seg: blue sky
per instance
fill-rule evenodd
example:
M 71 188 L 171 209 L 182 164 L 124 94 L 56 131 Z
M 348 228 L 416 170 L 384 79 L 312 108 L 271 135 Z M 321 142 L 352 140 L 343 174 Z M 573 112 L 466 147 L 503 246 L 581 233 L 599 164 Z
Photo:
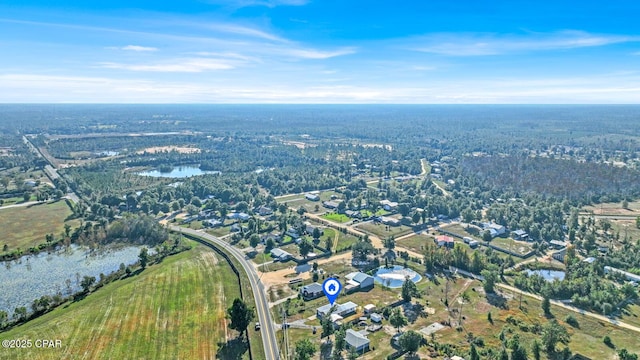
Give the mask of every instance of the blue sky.
M 285 0 L 117 1 L 48 1 L 22 0 L 19 5 L 0 4 L 0 102 L 155 103 L 610 103 L 640 103 L 640 3 L 636 1 L 468 1 L 433 0 L 413 1 Z

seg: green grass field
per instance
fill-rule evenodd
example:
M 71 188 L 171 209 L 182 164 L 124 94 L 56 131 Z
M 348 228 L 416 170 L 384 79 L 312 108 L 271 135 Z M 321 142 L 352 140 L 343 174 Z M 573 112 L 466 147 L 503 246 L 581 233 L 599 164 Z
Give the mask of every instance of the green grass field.
M 387 226 L 383 224 L 373 223 L 371 222 L 358 225 L 357 228 L 364 231 L 375 235 L 383 239 L 387 237 L 392 236 L 398 237 L 412 232 L 412 228 L 404 225 L 398 226 Z
M 422 254 L 424 251 L 427 242 L 433 243 L 433 237 L 425 235 L 420 234 L 416 234 L 401 240 L 397 240 L 397 246 L 403 247 L 412 251 Z
M 164 359 L 233 358 L 234 351 L 241 347 L 226 344 L 226 339 L 234 339 L 238 333 L 226 327 L 225 310 L 239 294 L 237 279 L 227 264 L 213 252 L 198 245 L 193 249 L 166 259 L 160 264 L 149 267 L 139 275 L 109 284 L 81 301 L 60 308 L 0 335 L 0 339 L 58 339 L 62 341 L 62 349 L 3 349 L 0 357 L 4 359 L 50 359 L 73 358 L 102 359 Z M 238 359 L 249 359 L 246 350 Z
M 4 209 L 0 209 L 0 228 L 4 234 L 0 242 L 0 254 L 3 246 L 7 243 L 9 252 L 17 249 L 18 247 L 25 250 L 32 246 L 37 246 L 38 244 L 46 242 L 45 238 L 46 234 L 53 233 L 58 239 L 64 230 L 65 219 L 72 213 L 65 201 L 58 201 L 58 202 L 46 204 L 40 204 L 29 206 Z M 77 227 L 79 223 L 77 219 L 66 222 L 73 228 Z
M 333 213 L 328 213 L 324 215 L 322 215 L 322 217 L 330 221 L 336 222 L 339 223 L 345 223 L 351 220 L 349 217 L 344 214 L 335 213 L 335 212 Z

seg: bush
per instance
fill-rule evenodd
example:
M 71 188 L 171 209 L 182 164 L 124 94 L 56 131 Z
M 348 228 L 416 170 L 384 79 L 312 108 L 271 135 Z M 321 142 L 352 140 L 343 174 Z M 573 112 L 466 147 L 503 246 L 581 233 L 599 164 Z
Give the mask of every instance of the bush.
M 579 328 L 579 324 L 576 318 L 572 315 L 568 315 L 565 319 L 565 322 L 571 326 L 575 328 Z
M 613 344 L 611 339 L 607 334 L 603 339 L 604 344 L 611 348 L 614 348 L 614 344 Z

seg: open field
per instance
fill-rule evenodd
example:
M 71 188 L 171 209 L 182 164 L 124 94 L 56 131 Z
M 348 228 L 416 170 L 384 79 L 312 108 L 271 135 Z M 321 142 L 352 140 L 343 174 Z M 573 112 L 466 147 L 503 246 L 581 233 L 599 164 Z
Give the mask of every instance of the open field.
M 635 243 L 636 241 L 640 240 L 640 229 L 636 227 L 636 223 L 635 220 L 611 220 L 612 229 L 611 233 L 614 234 L 619 233 L 621 242 L 626 236 L 628 240 Z
M 433 237 L 421 234 L 415 234 L 405 238 L 397 241 L 397 246 L 403 247 L 414 252 L 422 254 L 424 251 L 425 243 L 429 242 L 433 243 Z
M 0 228 L 3 232 L 3 237 L 0 241 L 0 248 L 6 244 L 9 252 L 20 248 L 25 251 L 30 247 L 46 242 L 45 238 L 46 234 L 54 234 L 58 239 L 64 231 L 65 219 L 72 213 L 65 201 L 59 201 L 54 203 L 45 203 L 22 207 L 17 207 L 8 209 L 0 210 Z M 65 222 L 73 228 L 78 226 L 78 220 L 72 220 Z
M 532 247 L 530 243 L 519 241 L 514 240 L 510 238 L 495 237 L 497 238 L 492 239 L 491 242 L 492 245 L 497 246 L 503 249 L 511 251 L 518 254 L 525 254 L 531 251 Z
M 108 359 L 141 358 L 167 359 L 186 358 L 233 358 L 233 351 L 240 347 L 231 343 L 225 344 L 225 339 L 234 339 L 238 333 L 227 328 L 224 311 L 239 294 L 237 279 L 227 264 L 206 248 L 198 246 L 192 250 L 167 258 L 160 264 L 149 267 L 139 275 L 109 284 L 81 301 L 59 308 L 39 318 L 0 335 L 0 339 L 61 339 L 63 346 L 59 349 L 17 349 L 3 352 L 4 359 L 43 359 L 76 358 Z M 249 358 L 246 350 L 240 358 Z
M 591 206 L 587 206 L 583 208 L 584 212 L 592 213 L 595 215 L 617 215 L 632 216 L 636 216 L 640 215 L 640 201 L 634 201 L 628 203 L 627 209 L 623 208 L 621 202 L 613 203 L 604 203 Z
M 395 226 L 389 226 L 382 224 L 370 222 L 368 223 L 364 223 L 357 226 L 357 229 L 365 231 L 375 235 L 383 239 L 387 237 L 392 236 L 398 237 L 409 233 L 413 231 L 411 227 L 405 226 L 404 225 L 393 227 Z
M 358 238 L 350 234 L 345 234 L 332 228 L 324 228 L 324 235 L 320 238 L 323 239 L 329 237 L 334 240 L 334 246 L 333 251 L 340 251 L 347 248 L 357 242 Z M 323 242 L 321 240 L 321 246 L 324 246 Z M 335 240 L 337 233 L 337 243 Z
M 304 208 L 307 212 L 315 214 L 321 213 L 326 210 L 320 202 L 310 201 L 303 197 L 295 200 L 287 201 L 286 203 L 289 208 L 296 210 L 300 208 L 300 207 Z

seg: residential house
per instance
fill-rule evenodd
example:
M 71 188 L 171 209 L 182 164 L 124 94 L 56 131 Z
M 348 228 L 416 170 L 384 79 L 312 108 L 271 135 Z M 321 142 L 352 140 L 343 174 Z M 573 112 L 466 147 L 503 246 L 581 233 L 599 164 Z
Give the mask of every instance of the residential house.
M 399 226 L 401 225 L 401 221 L 398 219 L 390 217 L 382 216 L 380 218 L 380 222 L 381 222 L 386 225 L 393 226 Z
M 374 285 L 374 278 L 371 276 L 361 272 L 354 272 L 345 276 L 347 282 L 345 285 L 345 290 L 348 292 L 355 291 L 372 288 Z
M 383 318 L 382 315 L 381 315 L 377 313 L 372 313 L 370 316 L 371 321 L 375 322 L 376 323 L 381 323 Z
M 364 315 L 369 314 L 375 311 L 376 310 L 376 306 L 373 304 L 368 304 L 363 307 L 364 311 Z
M 493 238 L 494 237 L 500 236 L 506 233 L 506 227 L 492 222 L 493 223 L 482 223 L 482 226 L 484 230 L 488 230 Z
M 304 300 L 310 300 L 315 299 L 320 297 L 324 294 L 322 286 L 318 282 L 312 284 L 304 286 L 300 289 L 300 292 Z
M 246 221 L 250 219 L 250 215 L 247 214 L 242 212 L 235 212 L 227 214 L 227 218 L 230 219 L 238 220 L 242 221 Z
M 516 230 L 511 233 L 513 238 L 516 240 L 521 240 L 525 241 L 529 240 L 529 236 L 528 233 L 521 229 L 517 229 L 519 230 Z
M 352 329 L 347 329 L 345 338 L 346 348 L 349 349 L 353 348 L 356 352 L 361 354 L 369 350 L 370 340 L 364 335 Z
M 273 214 L 273 210 L 270 208 L 266 206 L 261 206 L 255 209 L 255 211 L 261 216 L 268 216 Z
M 606 274 L 611 273 L 615 273 L 622 274 L 629 281 L 635 282 L 636 283 L 640 283 L 640 275 L 638 275 L 625 271 L 615 268 L 609 266 L 605 266 L 604 269 L 604 273 Z
M 305 193 L 305 198 L 310 201 L 318 201 L 320 200 L 320 196 L 318 194 L 308 193 L 306 195 Z
M 362 216 L 360 212 L 361 211 L 347 210 L 345 211 L 345 215 L 346 215 L 351 218 L 361 218 Z
M 275 248 L 270 251 L 271 256 L 274 258 L 274 261 L 286 261 L 292 258 L 293 256 L 289 253 L 288 252 L 278 248 Z
M 313 235 L 313 233 L 316 228 L 320 231 L 320 236 L 324 235 L 324 231 L 322 228 L 315 226 L 308 222 L 306 222 L 304 223 L 305 227 L 305 232 L 310 235 Z
M 270 238 L 274 243 L 279 243 L 282 241 L 282 237 L 278 234 L 270 234 L 262 236 L 261 241 L 264 244 L 266 244 Z
M 443 246 L 447 248 L 454 248 L 455 244 L 454 238 L 450 236 L 444 235 L 440 235 L 436 237 L 435 241 L 438 246 L 441 247 Z
M 331 209 L 337 209 L 340 203 L 341 202 L 337 201 L 331 200 L 332 201 L 327 201 L 323 202 L 323 206 L 326 208 Z
M 287 235 L 294 239 L 296 239 L 300 237 L 300 234 L 297 232 L 298 231 L 292 228 L 289 228 L 285 233 L 285 235 Z
M 551 240 L 549 243 L 552 248 L 557 249 L 562 249 L 566 247 L 567 245 L 564 241 L 556 240 Z
M 558 261 L 563 262 L 566 254 L 567 248 L 565 247 L 560 250 L 559 250 L 552 254 L 552 258 Z
M 396 210 L 399 204 L 397 202 L 393 202 L 385 199 L 385 200 L 380 201 L 380 205 L 382 205 L 383 209 L 387 211 L 392 211 Z
M 203 222 L 203 226 L 210 227 L 215 227 L 222 226 L 223 224 L 223 222 L 221 220 L 217 219 L 210 219 L 208 220 L 204 220 Z
M 331 304 L 327 304 L 317 308 L 316 315 L 319 319 L 330 314 L 337 314 L 344 317 L 352 314 L 356 313 L 357 308 L 357 304 L 350 301 L 343 304 L 337 304 L 337 303 L 333 306 Z M 334 312 L 330 312 L 333 307 L 335 306 Z

